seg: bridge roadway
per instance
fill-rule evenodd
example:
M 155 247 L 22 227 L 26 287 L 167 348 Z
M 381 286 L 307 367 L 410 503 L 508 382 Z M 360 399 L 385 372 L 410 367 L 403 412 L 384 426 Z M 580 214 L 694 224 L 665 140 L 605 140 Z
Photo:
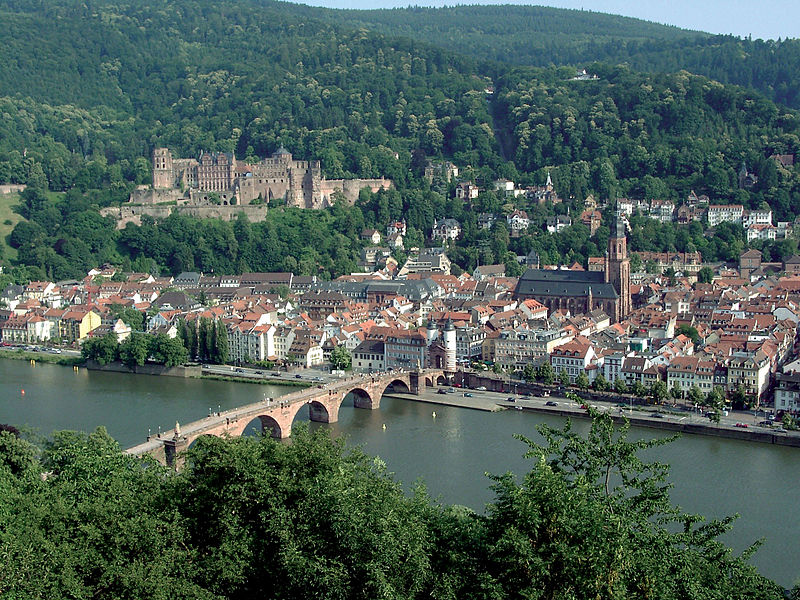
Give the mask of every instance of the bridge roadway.
M 291 436 L 291 426 L 297 414 L 304 406 L 308 406 L 311 421 L 332 423 L 337 421 L 339 409 L 346 396 L 352 393 L 355 408 L 379 409 L 381 397 L 390 385 L 405 393 L 418 394 L 423 387 L 442 385 L 447 382 L 447 374 L 440 370 L 405 371 L 353 376 L 322 385 L 308 388 L 273 399 L 269 399 L 220 413 L 214 413 L 205 418 L 182 426 L 177 423 L 174 429 L 149 437 L 145 443 L 127 449 L 126 453 L 136 455 L 150 455 L 163 464 L 179 467 L 182 454 L 199 436 L 206 435 L 239 437 L 255 418 L 261 421 L 263 431 L 270 431 L 274 438 L 285 438 Z

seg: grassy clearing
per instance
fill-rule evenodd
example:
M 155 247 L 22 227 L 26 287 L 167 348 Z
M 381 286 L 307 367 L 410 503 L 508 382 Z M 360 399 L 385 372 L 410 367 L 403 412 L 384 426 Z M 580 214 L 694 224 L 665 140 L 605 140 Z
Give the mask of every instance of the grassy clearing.
M 13 210 L 20 202 L 19 194 L 13 193 L 11 194 L 0 194 L 0 243 L 3 247 L 3 255 L 10 259 L 14 259 L 18 256 L 16 250 L 7 245 L 7 238 L 16 224 L 24 219 Z

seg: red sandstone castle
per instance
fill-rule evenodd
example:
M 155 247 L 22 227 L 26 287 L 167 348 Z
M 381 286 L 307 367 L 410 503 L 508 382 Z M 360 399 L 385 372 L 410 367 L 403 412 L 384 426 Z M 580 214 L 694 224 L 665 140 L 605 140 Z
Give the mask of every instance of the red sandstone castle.
M 153 154 L 153 189 L 158 190 L 189 190 L 193 201 L 200 203 L 207 201 L 210 194 L 219 195 L 222 204 L 249 205 L 259 198 L 265 202 L 275 199 L 285 200 L 288 206 L 307 208 L 320 208 L 331 205 L 334 193 L 341 192 L 350 203 L 354 202 L 362 188 L 368 188 L 374 191 L 390 188 L 391 181 L 383 178 L 379 179 L 329 180 L 322 177 L 320 161 L 294 160 L 291 153 L 282 147 L 270 157 L 254 164 L 238 161 L 232 153 L 201 153 L 198 159 L 174 158 L 168 148 L 156 148 Z

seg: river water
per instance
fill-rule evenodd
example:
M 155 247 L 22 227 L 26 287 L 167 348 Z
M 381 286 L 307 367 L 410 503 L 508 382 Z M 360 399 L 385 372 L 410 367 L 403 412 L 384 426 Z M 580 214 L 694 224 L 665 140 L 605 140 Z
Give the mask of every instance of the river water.
M 530 468 L 523 456 L 527 446 L 511 437 L 516 432 L 541 441 L 534 429 L 539 422 L 561 427 L 565 419 L 527 412 L 507 411 L 492 413 L 439 406 L 384 397 L 380 410 L 371 411 L 342 407 L 337 424 L 312 426 L 331 427 L 337 435 L 347 435 L 351 443 L 361 445 L 368 454 L 380 456 L 407 489 L 417 480 L 424 481 L 431 495 L 446 503 L 464 504 L 480 511 L 493 499 L 485 473 L 499 474 L 508 471 L 521 475 Z M 101 424 L 125 447 L 144 441 L 149 429 L 152 433 L 206 416 L 209 410 L 223 410 L 291 392 L 297 388 L 86 371 L 50 365 L 31 366 L 23 361 L 0 360 L 0 423 L 31 426 L 46 435 L 57 429 L 91 430 Z M 800 449 L 702 436 L 685 436 L 676 442 L 651 450 L 650 458 L 671 464 L 672 500 L 688 511 L 716 518 L 739 513 L 740 517 L 724 541 L 740 551 L 759 538 L 766 540 L 752 560 L 762 573 L 788 587 L 800 576 L 800 519 L 796 510 L 800 489 Z M 661 437 L 662 433 L 648 429 L 633 429 L 633 436 Z M 580 431 L 587 429 L 587 421 L 577 420 L 574 427 Z M 302 410 L 298 420 L 307 420 Z

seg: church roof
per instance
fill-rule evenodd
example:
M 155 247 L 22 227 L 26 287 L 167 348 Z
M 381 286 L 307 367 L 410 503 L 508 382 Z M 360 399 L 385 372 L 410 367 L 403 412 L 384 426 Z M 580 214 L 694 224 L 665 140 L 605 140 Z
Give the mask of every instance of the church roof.
M 590 287 L 593 298 L 606 299 L 617 299 L 618 295 L 612 284 L 604 282 L 604 272 L 536 269 L 528 269 L 520 278 L 515 293 L 515 297 L 548 296 L 587 297 Z

